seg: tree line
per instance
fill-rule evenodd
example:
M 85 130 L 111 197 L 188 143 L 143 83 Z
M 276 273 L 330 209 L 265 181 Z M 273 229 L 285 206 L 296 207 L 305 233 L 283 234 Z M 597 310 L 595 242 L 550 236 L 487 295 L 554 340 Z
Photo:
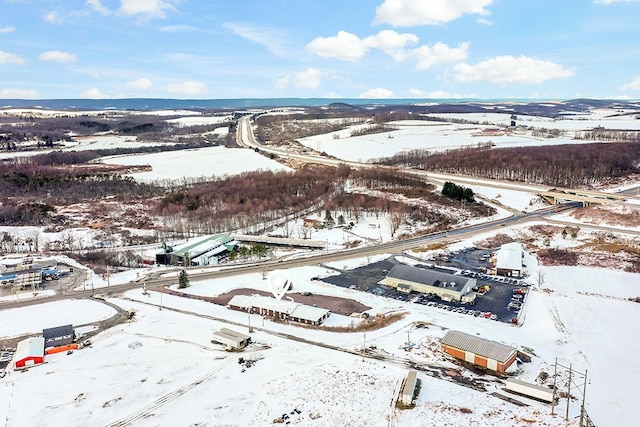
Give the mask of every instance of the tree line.
M 414 150 L 379 160 L 379 164 L 404 166 L 425 170 L 479 177 L 527 182 L 552 186 L 574 187 L 589 186 L 610 178 L 623 176 L 637 172 L 640 159 L 640 141 L 625 143 L 597 143 L 491 149 L 487 148 L 467 148 L 441 153 L 434 153 L 427 150 Z

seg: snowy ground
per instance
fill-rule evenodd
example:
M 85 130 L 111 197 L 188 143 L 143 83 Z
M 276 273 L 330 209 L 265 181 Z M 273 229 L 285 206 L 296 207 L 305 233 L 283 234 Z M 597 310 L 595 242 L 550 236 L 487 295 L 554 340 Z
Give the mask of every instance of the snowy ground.
M 211 147 L 204 148 L 139 155 L 103 157 L 103 163 L 126 165 L 148 165 L 152 166 L 152 171 L 137 173 L 132 175 L 136 180 L 148 182 L 165 180 L 170 179 L 210 177 L 222 177 L 260 169 L 265 170 L 279 171 L 290 170 L 288 167 L 248 149 L 232 149 L 224 147 Z
M 402 379 L 407 374 L 407 361 L 460 370 L 438 351 L 438 341 L 449 328 L 509 344 L 533 355 L 533 360 L 514 369 L 519 378 L 533 383 L 542 371 L 552 375 L 554 360 L 582 374 L 587 371 L 587 411 L 597 425 L 635 426 L 640 413 L 637 403 L 639 368 L 634 356 L 640 349 L 634 338 L 640 334 L 640 305 L 627 299 L 640 297 L 640 275 L 608 269 L 581 267 L 539 267 L 545 276 L 543 286 L 532 286 L 523 310 L 524 322 L 520 327 L 333 286 L 310 278 L 336 274 L 332 268 L 354 268 L 380 259 L 372 257 L 338 262 L 325 267 L 305 267 L 285 271 L 294 284 L 294 290 L 352 298 L 372 307 L 371 314 L 406 311 L 406 318 L 380 330 L 363 333 L 336 333 L 282 324 L 201 301 L 135 289 L 109 301 L 136 313 L 135 320 L 98 333 L 91 348 L 46 357 L 46 364 L 23 372 L 11 372 L 0 380 L 0 410 L 5 426 L 46 425 L 60 426 L 107 425 L 121 421 L 121 425 L 205 425 L 266 426 L 286 412 L 292 425 L 313 426 L 576 426 L 581 389 L 573 387 L 568 423 L 564 421 L 565 398 L 552 417 L 550 406 L 524 399 L 532 406 L 519 407 L 489 395 L 501 387 L 491 379 L 485 393 L 421 373 L 422 388 L 415 409 L 400 411 L 392 406 Z M 77 325 L 103 320 L 115 314 L 114 309 L 97 301 L 72 300 L 0 311 L 0 339 L 41 332 L 41 328 L 70 323 Z M 387 156 L 401 146 L 418 148 L 429 132 L 448 132 L 454 125 L 433 125 L 417 131 L 411 123 L 388 138 L 388 134 L 363 137 L 333 140 L 330 135 L 319 143 L 323 152 L 344 144 L 344 156 L 359 155 L 356 149 Z M 327 241 L 330 252 L 340 249 L 350 240 L 387 241 L 391 237 L 386 217 L 363 217 L 349 233 L 339 229 L 314 231 L 310 239 Z M 193 283 L 186 291 L 199 295 L 217 295 L 242 286 L 266 291 L 269 287 L 259 274 L 249 274 Z M 224 326 L 246 334 L 249 321 L 255 330 L 251 335 L 256 344 L 242 353 L 229 353 L 211 342 L 212 332 Z M 495 189 L 478 184 L 473 191 L 516 210 L 533 210 L 534 193 Z M 219 161 L 216 171 L 245 162 L 255 169 L 262 163 L 238 159 L 239 150 L 224 149 L 223 154 L 206 156 L 207 162 Z M 385 361 L 354 356 L 363 345 L 374 346 Z M 111 276 L 110 284 L 132 281 L 146 271 L 136 270 Z M 558 249 L 577 245 L 575 240 L 552 236 L 550 246 Z M 359 322 L 349 317 L 332 315 L 326 324 L 333 326 Z M 464 248 L 495 233 L 486 233 L 469 240 L 456 242 L 450 249 Z M 174 164 L 175 170 L 199 170 L 190 158 Z M 296 237 L 299 221 L 275 232 Z M 257 362 L 243 372 L 237 360 L 240 356 Z M 98 288 L 110 283 L 95 275 L 89 279 Z M 366 137 L 378 137 L 380 146 L 373 151 Z M 19 230 L 27 238 L 39 229 L 24 227 Z M 507 227 L 499 232 L 513 234 L 522 232 L 519 227 Z M 561 392 L 568 372 L 561 368 L 559 378 Z M 476 141 L 477 137 L 465 136 L 452 145 Z M 408 338 L 415 344 L 411 352 L 402 349 Z M 298 256 L 302 253 L 281 251 L 276 256 Z M 476 376 L 462 369 L 462 375 L 472 379 Z M 309 147 L 317 148 L 318 141 L 308 140 Z M 427 327 L 415 328 L 416 322 L 427 322 Z M 580 376 L 573 375 L 575 384 L 581 384 Z

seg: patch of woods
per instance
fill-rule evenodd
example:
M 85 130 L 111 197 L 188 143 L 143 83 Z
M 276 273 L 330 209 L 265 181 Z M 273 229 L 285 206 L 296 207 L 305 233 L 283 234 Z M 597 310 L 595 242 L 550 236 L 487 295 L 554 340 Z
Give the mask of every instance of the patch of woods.
M 640 160 L 640 140 L 626 143 L 600 143 L 491 149 L 487 148 L 469 148 L 440 153 L 433 153 L 427 150 L 414 150 L 379 160 L 379 164 L 410 167 L 431 171 L 495 179 L 527 182 L 551 186 L 572 187 L 580 187 L 592 185 L 610 178 L 623 176 L 638 172 L 638 164 Z
M 433 187 L 414 177 L 381 168 L 375 169 L 353 170 L 347 167 L 336 168 L 312 167 L 292 172 L 250 172 L 220 180 L 173 191 L 165 196 L 158 205 L 157 213 L 165 218 L 168 227 L 174 228 L 188 223 L 188 228 L 196 232 L 209 233 L 237 229 L 246 229 L 276 222 L 284 217 L 317 210 L 334 211 L 341 210 L 357 221 L 364 215 L 390 214 L 396 230 L 406 219 L 444 227 L 454 221 L 446 212 L 439 208 L 444 205 L 463 209 L 471 215 L 491 215 L 491 208 L 473 202 L 463 207 L 457 203 L 434 192 Z M 420 198 L 417 204 L 405 199 L 396 200 L 397 194 L 406 193 Z M 358 186 L 365 189 L 358 192 Z
M 559 249 L 550 248 L 539 250 L 536 255 L 540 263 L 546 266 L 574 266 L 578 265 L 578 253 L 574 251 L 563 249 Z
M 113 134 L 135 136 L 140 141 L 158 141 L 200 145 L 213 143 L 229 145 L 233 143 L 233 136 L 234 124 L 230 122 L 202 125 L 180 126 L 166 121 L 172 117 L 165 116 L 106 113 L 102 115 L 91 116 L 35 118 L 4 116 L 0 116 L 0 149 L 10 151 L 49 149 L 53 147 L 60 141 L 72 141 L 71 135 Z M 211 132 L 220 127 L 229 127 L 230 133 L 226 136 L 219 136 Z M 20 146 L 24 142 L 36 142 L 27 146 Z M 122 154 L 121 150 L 111 154 Z M 137 149 L 132 152 L 144 152 Z M 105 152 L 100 155 L 110 155 Z

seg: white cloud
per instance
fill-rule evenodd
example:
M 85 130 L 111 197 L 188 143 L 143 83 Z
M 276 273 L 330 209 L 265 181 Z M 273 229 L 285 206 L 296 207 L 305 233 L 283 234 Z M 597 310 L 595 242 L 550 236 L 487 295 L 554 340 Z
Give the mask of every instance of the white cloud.
M 87 0 L 86 3 L 89 6 L 95 11 L 103 15 L 110 15 L 111 11 L 106 7 L 102 4 L 100 0 Z
M 460 63 L 454 66 L 455 79 L 460 82 L 466 82 L 485 81 L 501 85 L 516 83 L 521 84 L 538 84 L 551 79 L 563 78 L 573 76 L 576 72 L 572 69 L 566 69 L 561 65 L 548 61 L 539 60 L 534 58 L 525 56 L 515 57 L 507 55 L 505 56 L 499 56 L 480 62 L 475 65 Z
M 7 88 L 3 89 L 0 89 L 0 97 L 5 99 L 9 98 L 14 99 L 34 99 L 39 97 L 38 92 L 34 90 L 30 90 L 16 89 Z
M 6 27 L 1 27 L 0 30 L 0 34 L 7 34 L 12 32 L 16 29 L 14 28 L 16 27 L 10 26 Z
M 493 22 L 485 18 L 478 18 L 476 22 L 480 24 L 486 25 L 488 26 L 492 26 L 493 24 Z
M 76 56 L 69 53 L 56 50 L 51 51 L 47 51 L 42 53 L 37 57 L 42 61 L 52 62 L 65 63 L 76 62 L 77 60 Z
M 633 90 L 640 90 L 640 77 L 636 77 L 634 80 L 623 85 L 620 89 L 624 91 Z
M 457 48 L 453 48 L 441 42 L 438 42 L 432 46 L 424 45 L 412 51 L 412 55 L 417 58 L 416 69 L 420 70 L 424 70 L 436 65 L 463 60 L 467 58 L 469 42 L 461 43 Z
M 291 85 L 300 89 L 317 89 L 320 85 L 322 74 L 320 70 L 310 67 L 304 71 L 291 75 L 282 76 L 275 81 L 275 89 L 283 89 Z
M 119 14 L 127 16 L 140 15 L 146 18 L 162 18 L 166 17 L 166 11 L 172 11 L 176 10 L 173 5 L 177 0 L 121 0 L 120 8 L 118 10 Z
M 64 18 L 60 14 L 55 11 L 52 11 L 47 13 L 44 17 L 44 21 L 49 23 L 56 24 L 61 24 L 64 22 Z
M 165 89 L 169 92 L 184 95 L 202 95 L 207 93 L 208 90 L 207 85 L 201 82 L 191 81 L 186 81 L 178 83 L 166 85 Z
M 361 98 L 378 99 L 391 98 L 395 96 L 392 91 L 387 89 L 381 88 L 375 88 L 366 91 L 362 93 L 357 97 Z
M 101 99 L 108 98 L 108 96 L 100 91 L 98 88 L 90 88 L 80 93 L 80 97 L 82 98 L 95 99 Z
M 492 4 L 493 0 L 385 0 L 384 3 L 376 8 L 376 15 L 374 23 L 379 24 L 389 24 L 393 26 L 408 26 L 431 25 L 443 24 L 454 20 L 465 14 L 470 14 L 489 15 L 486 7 Z
M 384 30 L 373 36 L 370 36 L 362 40 L 362 44 L 366 47 L 371 48 L 376 48 L 381 50 L 395 59 L 401 61 L 405 59 L 409 53 L 404 49 L 407 44 L 417 43 L 419 39 L 415 34 L 406 33 L 402 34 L 392 30 Z
M 126 84 L 129 88 L 140 90 L 151 90 L 153 86 L 153 84 L 151 80 L 147 78 L 140 78 L 135 80 L 127 81 Z
M 17 64 L 22 64 L 26 61 L 19 55 L 18 55 L 6 52 L 0 51 L 0 65 Z
M 305 46 L 307 51 L 322 57 L 334 58 L 349 61 L 357 61 L 367 53 L 368 49 L 359 37 L 345 31 L 339 31 L 336 36 L 328 37 L 318 37 Z
M 277 56 L 284 56 L 286 52 L 283 41 L 286 37 L 277 31 L 269 28 L 265 28 L 246 23 L 226 23 L 222 25 L 231 30 L 236 35 L 245 39 L 261 45 L 267 48 L 272 53 Z

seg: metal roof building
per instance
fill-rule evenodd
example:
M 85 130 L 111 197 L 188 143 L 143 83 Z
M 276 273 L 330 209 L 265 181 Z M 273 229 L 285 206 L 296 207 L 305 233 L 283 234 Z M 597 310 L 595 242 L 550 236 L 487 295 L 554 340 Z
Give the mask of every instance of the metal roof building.
M 406 406 L 411 406 L 413 402 L 413 398 L 414 396 L 417 383 L 417 371 L 411 370 L 407 375 L 404 381 L 399 397 L 399 401 Z
M 168 262 L 174 265 L 190 266 L 193 265 L 203 265 L 217 264 L 218 260 L 221 255 L 234 249 L 238 241 L 226 234 L 215 234 L 189 242 L 174 248 L 172 252 L 163 252 L 156 254 L 156 262 L 164 264 Z
M 213 333 L 213 341 L 226 345 L 227 349 L 240 349 L 245 347 L 249 344 L 250 340 L 250 336 L 243 334 L 227 328 L 221 328 L 220 330 Z
M 45 343 L 44 348 L 61 346 L 71 344 L 75 338 L 73 326 L 70 324 L 61 326 L 43 329 L 43 335 Z
M 442 351 L 458 359 L 499 372 L 505 372 L 512 363 L 516 360 L 517 350 L 514 348 L 498 342 L 484 339 L 477 336 L 464 333 L 464 332 L 449 330 L 441 340 L 441 347 Z
M 502 245 L 496 254 L 496 273 L 501 276 L 520 277 L 522 276 L 524 252 L 521 244 L 517 242 Z
M 22 369 L 39 364 L 44 363 L 44 338 L 40 337 L 32 337 L 21 341 L 18 343 L 14 357 L 15 369 Z
M 402 264 L 396 264 L 388 273 L 385 279 L 385 284 L 396 288 L 400 291 L 409 293 L 413 291 L 423 293 L 433 293 L 439 296 L 442 300 L 449 301 L 460 301 L 469 302 L 474 300 L 476 294 L 471 290 L 477 283 L 476 279 L 444 273 L 430 269 L 425 269 Z
M 320 325 L 330 314 L 329 310 L 317 307 L 306 305 L 289 300 L 279 300 L 275 298 L 255 294 L 250 296 L 242 295 L 235 295 L 228 304 L 230 308 L 238 310 L 247 311 L 265 316 L 273 317 L 282 320 L 289 320 L 301 323 L 316 325 Z

